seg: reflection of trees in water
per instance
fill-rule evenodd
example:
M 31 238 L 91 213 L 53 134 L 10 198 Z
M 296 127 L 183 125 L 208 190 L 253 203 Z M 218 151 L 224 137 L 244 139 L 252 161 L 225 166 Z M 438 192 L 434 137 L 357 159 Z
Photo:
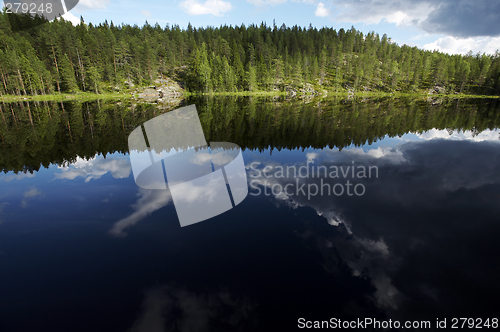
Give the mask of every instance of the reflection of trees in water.
M 51 164 L 63 165 L 74 162 L 77 156 L 86 159 L 91 158 L 98 154 L 106 155 L 115 152 L 128 153 L 127 138 L 131 131 L 145 121 L 159 114 L 158 110 L 152 105 L 136 105 L 132 108 L 130 104 L 120 103 L 105 103 L 96 101 L 87 103 L 71 102 L 17 103 L 0 105 L 2 112 L 0 116 L 0 127 L 1 143 L 0 166 L 3 171 L 36 171 L 42 166 L 47 167 Z
M 271 99 L 250 97 L 235 97 L 213 98 L 188 98 L 186 104 L 196 104 L 207 142 L 233 142 L 244 148 L 261 150 L 269 148 L 281 149 L 334 147 L 343 148 L 352 144 L 359 145 L 375 142 L 387 135 L 396 136 L 411 132 L 422 132 L 433 128 L 453 130 L 470 130 L 476 134 L 486 129 L 498 128 L 500 114 L 496 100 L 450 100 L 434 105 L 426 102 L 409 99 L 376 99 L 367 101 L 331 99 L 308 103 L 298 102 L 276 102 Z M 131 131 L 142 123 L 164 112 L 153 105 L 132 105 L 126 102 L 106 103 L 96 101 L 83 103 L 77 102 L 23 102 L 1 105 L 0 124 L 1 145 L 0 166 L 3 171 L 36 171 L 42 166 L 47 167 L 52 163 L 60 165 L 73 162 L 77 156 L 84 158 L 94 157 L 96 153 L 104 155 L 115 152 L 128 153 L 127 138 Z
M 392 137 L 402 135 L 409 132 L 421 132 L 432 129 L 472 130 L 477 133 L 487 129 L 497 128 L 499 123 L 498 106 L 495 101 L 476 100 L 460 101 L 450 101 L 435 105 L 426 102 L 407 99 L 388 100 L 380 99 L 362 102 L 351 100 L 330 99 L 306 104 L 299 102 L 290 103 L 272 102 L 263 103 L 241 98 L 207 98 L 203 100 L 195 99 L 189 100 L 187 104 L 195 102 L 199 106 L 200 118 L 208 141 L 229 141 L 250 149 L 260 149 L 275 148 L 279 149 L 336 147 L 341 149 L 352 144 L 357 145 L 370 144 L 388 135 Z

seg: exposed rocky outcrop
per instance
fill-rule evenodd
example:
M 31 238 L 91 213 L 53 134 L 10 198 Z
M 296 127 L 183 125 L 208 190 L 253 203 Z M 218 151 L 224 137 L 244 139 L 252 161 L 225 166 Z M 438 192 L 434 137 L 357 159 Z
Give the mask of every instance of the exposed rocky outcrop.
M 315 95 L 313 96 L 319 95 L 319 93 L 318 91 L 314 89 L 313 85 L 309 83 L 306 83 L 302 86 L 304 87 L 300 89 L 300 91 L 302 94 L 303 95 Z
M 143 90 L 139 93 L 137 97 L 142 100 L 148 102 L 153 102 L 160 98 L 160 94 L 159 93 L 156 89 L 156 87 L 151 87 Z
M 445 94 L 446 91 L 445 87 L 436 85 L 435 86 L 431 88 L 428 90 L 428 94 Z
M 297 93 L 297 90 L 294 88 L 288 85 L 286 85 L 285 88 L 286 96 L 288 97 L 292 97 L 290 98 L 296 97 Z
M 312 97 L 317 96 L 321 93 L 315 89 L 313 85 L 309 83 L 305 83 L 300 87 L 295 87 L 287 84 L 283 87 L 286 93 L 287 98 L 296 98 L 294 97 L 302 98 L 306 98 L 308 99 Z
M 182 100 L 184 91 L 180 85 L 172 79 L 168 78 L 162 78 L 154 81 L 155 85 L 146 88 L 138 92 L 138 99 L 146 102 L 155 103 L 170 103 L 175 99 Z

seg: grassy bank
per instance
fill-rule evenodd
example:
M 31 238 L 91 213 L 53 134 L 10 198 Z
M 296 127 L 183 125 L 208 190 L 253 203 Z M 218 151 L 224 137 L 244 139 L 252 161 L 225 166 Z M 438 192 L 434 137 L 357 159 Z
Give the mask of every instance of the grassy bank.
M 403 92 L 391 92 L 393 93 L 385 92 L 370 92 L 372 91 L 364 92 L 359 92 L 351 93 L 343 92 L 327 91 L 327 96 L 338 96 L 347 97 L 351 95 L 358 97 L 389 97 L 398 98 L 403 97 L 418 98 L 452 98 L 456 99 L 458 98 L 462 99 L 477 98 L 482 98 L 480 99 L 489 98 L 499 98 L 499 96 L 493 95 L 482 95 L 460 94 L 429 94 L 426 92 L 415 92 L 411 93 Z
M 4 95 L 0 97 L 0 101 L 5 102 L 32 101 L 63 101 L 70 100 L 85 101 L 89 101 L 99 99 L 124 99 L 133 97 L 129 94 L 121 93 L 105 93 L 99 94 L 87 92 L 81 92 L 74 94 L 66 93 L 56 94 L 38 95 L 34 96 L 28 95 L 24 96 L 10 95 Z
M 239 96 L 285 96 L 287 92 L 281 91 L 239 91 L 235 92 L 208 92 L 210 93 L 202 92 L 184 92 L 184 96 Z
M 477 98 L 499 98 L 499 96 L 493 95 L 481 95 L 459 94 L 429 94 L 426 92 L 417 92 L 409 93 L 395 92 L 391 93 L 387 92 L 374 92 L 370 91 L 366 92 L 359 92 L 349 93 L 344 91 L 338 92 L 324 89 L 327 94 L 320 94 L 316 97 L 330 97 L 332 96 L 349 98 L 349 96 L 360 97 L 371 97 L 375 98 L 378 97 L 401 98 L 405 97 L 416 98 L 458 98 L 462 99 Z M 196 92 L 185 92 L 183 96 L 286 96 L 286 92 L 282 91 L 256 91 L 252 92 L 248 91 L 240 91 L 236 92 L 212 92 L 208 93 Z M 297 93 L 296 98 L 302 98 L 304 95 Z

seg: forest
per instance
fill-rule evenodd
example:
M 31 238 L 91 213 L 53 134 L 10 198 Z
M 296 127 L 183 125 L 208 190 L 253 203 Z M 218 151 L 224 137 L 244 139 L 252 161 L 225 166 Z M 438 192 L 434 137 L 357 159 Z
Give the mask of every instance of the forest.
M 430 89 L 449 94 L 457 93 L 491 95 L 500 95 L 500 53 L 482 54 L 452 55 L 396 44 L 387 36 L 371 32 L 365 35 L 353 27 L 349 30 L 325 28 L 259 24 L 246 26 L 194 27 L 190 24 L 184 29 L 177 25 L 151 25 L 146 21 L 142 27 L 104 22 L 98 25 L 86 24 L 82 18 L 77 26 L 61 19 L 39 25 L 39 18 L 28 16 L 14 19 L 5 13 L 0 13 L 0 94 L 5 95 L 38 95 L 63 93 L 129 91 L 132 87 L 153 85 L 156 78 L 172 77 L 190 92 L 284 91 L 291 88 L 299 89 L 308 84 L 315 91 L 355 92 L 360 91 L 424 93 Z

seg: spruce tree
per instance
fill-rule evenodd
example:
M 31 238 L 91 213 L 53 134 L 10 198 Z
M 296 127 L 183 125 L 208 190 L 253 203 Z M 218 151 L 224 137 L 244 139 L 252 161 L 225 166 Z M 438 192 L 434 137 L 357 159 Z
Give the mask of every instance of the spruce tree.
M 66 53 L 60 58 L 59 64 L 59 70 L 61 82 L 61 92 L 68 92 L 73 93 L 79 91 L 72 66 Z

